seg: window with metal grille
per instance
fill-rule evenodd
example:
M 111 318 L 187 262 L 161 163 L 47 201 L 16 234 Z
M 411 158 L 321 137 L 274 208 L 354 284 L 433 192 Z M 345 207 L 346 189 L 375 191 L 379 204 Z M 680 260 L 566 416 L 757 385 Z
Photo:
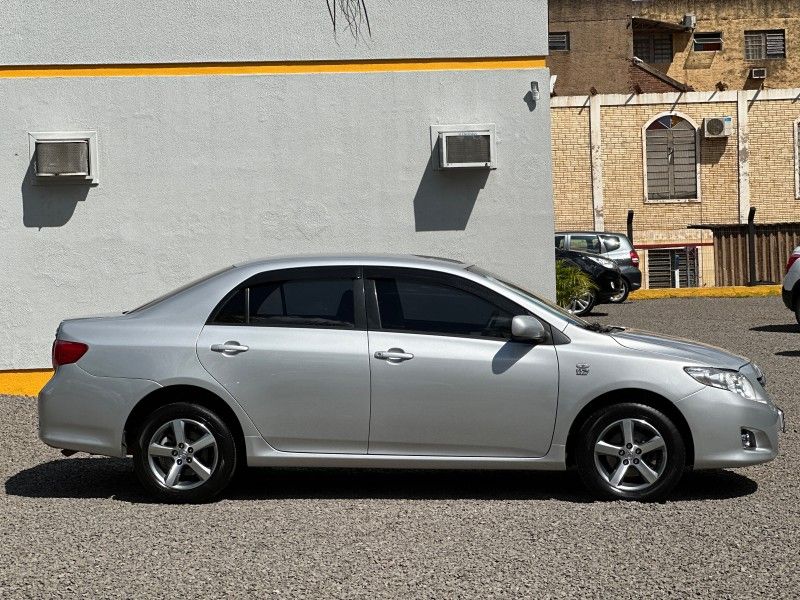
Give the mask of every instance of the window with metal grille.
M 723 41 L 721 32 L 704 32 L 702 33 L 695 33 L 693 36 L 693 48 L 695 52 L 720 51 L 723 49 Z
M 667 115 L 657 119 L 650 124 L 645 133 L 646 156 L 647 200 L 698 199 L 697 178 L 697 131 L 690 122 L 676 115 Z
M 751 60 L 780 59 L 786 58 L 785 30 L 772 30 L 770 31 L 745 31 L 745 60 Z
M 682 248 L 648 249 L 647 254 L 648 286 L 652 288 L 698 287 L 698 253 L 696 247 L 691 246 Z
M 672 34 L 665 32 L 634 32 L 633 39 L 634 55 L 647 63 L 668 63 L 672 62 L 673 57 Z
M 551 32 L 549 35 L 549 51 L 559 51 L 564 52 L 570 50 L 570 36 L 569 32 Z

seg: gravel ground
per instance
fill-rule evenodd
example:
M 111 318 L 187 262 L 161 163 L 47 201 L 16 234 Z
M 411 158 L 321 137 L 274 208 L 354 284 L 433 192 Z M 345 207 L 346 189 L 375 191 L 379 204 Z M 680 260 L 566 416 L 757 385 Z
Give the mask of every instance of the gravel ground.
M 800 394 L 796 386 L 800 352 L 800 331 L 778 298 L 640 301 L 619 306 L 601 306 L 590 319 L 671 333 L 721 345 L 754 358 L 766 371 L 770 389 L 788 414 L 789 426 L 779 459 L 770 464 L 741 470 L 691 474 L 667 502 L 656 504 L 589 501 L 573 474 L 557 473 L 262 470 L 246 472 L 220 502 L 203 506 L 181 507 L 152 504 L 140 492 L 129 461 L 77 455 L 68 459 L 37 441 L 35 400 L 0 396 L 0 475 L 5 483 L 0 495 L 0 597 L 217 597 L 432 598 L 605 597 L 788 598 L 800 595 L 800 473 L 797 468 Z

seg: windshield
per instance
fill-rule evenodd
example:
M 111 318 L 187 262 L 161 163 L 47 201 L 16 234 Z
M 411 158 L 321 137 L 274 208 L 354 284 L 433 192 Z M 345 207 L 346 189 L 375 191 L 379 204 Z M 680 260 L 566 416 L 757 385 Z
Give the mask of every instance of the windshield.
M 582 319 L 570 313 L 566 310 L 556 304 L 541 298 L 530 292 L 512 283 L 507 282 L 498 276 L 475 265 L 468 267 L 468 271 L 478 274 L 501 286 L 526 300 L 535 304 L 543 310 L 556 317 L 582 328 L 589 328 L 590 324 Z
M 186 290 L 192 287 L 210 279 L 218 275 L 234 268 L 233 266 L 229 266 L 192 281 L 180 287 L 154 299 L 140 306 L 129 311 L 126 311 L 122 314 L 132 314 L 144 310 L 153 306 Z

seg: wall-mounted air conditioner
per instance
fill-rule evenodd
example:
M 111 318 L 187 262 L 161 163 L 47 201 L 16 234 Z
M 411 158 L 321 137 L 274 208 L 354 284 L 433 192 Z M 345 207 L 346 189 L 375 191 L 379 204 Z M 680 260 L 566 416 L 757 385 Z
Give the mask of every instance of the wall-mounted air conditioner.
M 704 137 L 707 138 L 724 138 L 732 135 L 732 117 L 728 116 L 721 117 L 712 117 L 704 119 L 703 127 Z
M 431 127 L 431 138 L 432 148 L 435 152 L 438 145 L 438 155 L 436 165 L 438 169 L 478 168 L 491 169 L 496 169 L 496 150 L 495 127 L 493 123 L 485 125 L 448 125 Z
M 750 77 L 753 79 L 766 79 L 767 75 L 767 68 L 752 68 L 750 71 Z
M 99 183 L 99 177 L 97 155 L 97 133 L 93 132 L 41 132 L 29 133 L 29 153 L 31 168 L 35 183 Z

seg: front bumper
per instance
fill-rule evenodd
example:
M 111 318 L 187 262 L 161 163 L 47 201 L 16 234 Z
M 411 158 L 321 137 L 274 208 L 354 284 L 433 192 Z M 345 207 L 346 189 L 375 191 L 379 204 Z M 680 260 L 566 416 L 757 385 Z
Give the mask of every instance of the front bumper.
M 148 380 L 92 376 L 74 363 L 58 367 L 55 375 L 41 391 L 38 398 L 39 420 L 39 437 L 47 445 L 58 448 L 111 456 L 122 456 L 126 454 L 122 439 L 125 422 L 132 409 L 141 398 L 160 387 L 157 383 Z
M 782 287 L 782 299 L 785 306 L 790 310 L 794 310 L 794 307 L 792 303 L 792 291 Z
M 749 466 L 771 461 L 777 456 L 779 448 L 779 432 L 785 428 L 784 413 L 769 400 L 765 403 L 745 399 L 732 392 L 710 387 L 705 387 L 677 402 L 676 405 L 688 422 L 694 445 L 694 465 L 695 469 L 730 468 Z M 742 440 L 742 429 L 753 432 L 756 443 L 756 448 L 744 448 Z

